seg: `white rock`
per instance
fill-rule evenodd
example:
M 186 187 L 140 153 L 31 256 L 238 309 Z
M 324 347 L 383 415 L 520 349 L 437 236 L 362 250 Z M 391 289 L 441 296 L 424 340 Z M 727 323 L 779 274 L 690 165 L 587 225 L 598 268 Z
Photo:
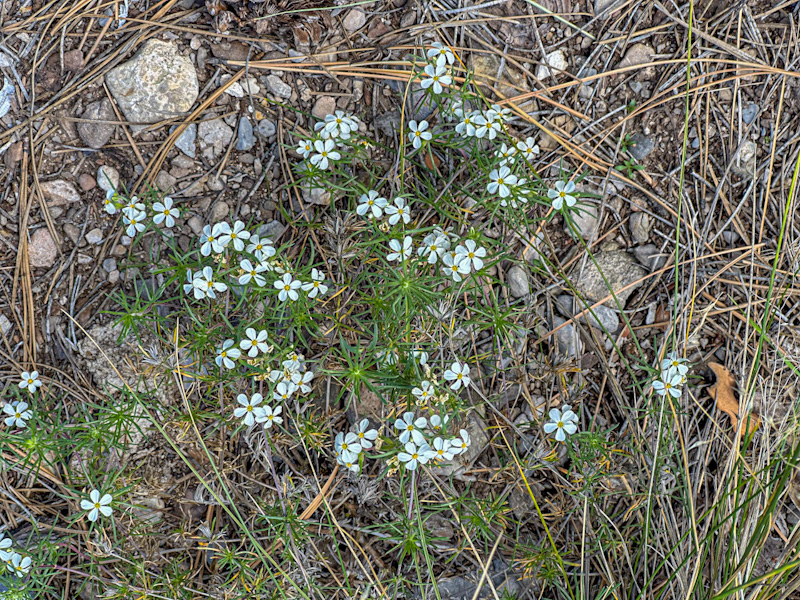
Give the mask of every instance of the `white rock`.
M 537 69 L 536 76 L 538 80 L 543 80 L 550 76 L 557 77 L 560 71 L 566 71 L 568 67 L 568 61 L 563 51 L 559 49 L 547 54 L 544 61 L 546 65 L 540 65 Z
M 103 165 L 98 168 L 96 179 L 99 187 L 106 192 L 112 189 L 116 190 L 119 186 L 119 173 L 115 168 L 107 165 Z

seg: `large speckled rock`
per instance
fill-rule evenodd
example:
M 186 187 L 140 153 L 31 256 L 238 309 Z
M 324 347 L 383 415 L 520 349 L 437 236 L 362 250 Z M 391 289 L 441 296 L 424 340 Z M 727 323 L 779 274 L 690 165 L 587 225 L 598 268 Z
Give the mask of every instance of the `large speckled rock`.
M 31 236 L 28 248 L 30 266 L 34 268 L 49 268 L 54 264 L 58 256 L 58 249 L 50 233 L 46 227 L 41 227 L 34 232 Z
M 595 255 L 596 265 L 588 259 L 577 281 L 576 287 L 581 296 L 594 302 L 600 301 L 610 294 L 609 286 L 612 288 L 623 307 L 628 299 L 641 284 L 632 285 L 629 289 L 622 290 L 627 286 L 644 277 L 648 273 L 631 255 L 621 249 L 612 251 L 600 252 Z M 608 307 L 617 308 L 613 298 L 604 303 Z M 609 284 L 604 283 L 603 275 Z
M 106 84 L 129 122 L 152 123 L 184 114 L 190 109 L 197 98 L 199 91 L 197 76 L 194 66 L 188 57 L 181 56 L 175 44 L 150 39 L 131 60 L 115 68 L 106 75 Z

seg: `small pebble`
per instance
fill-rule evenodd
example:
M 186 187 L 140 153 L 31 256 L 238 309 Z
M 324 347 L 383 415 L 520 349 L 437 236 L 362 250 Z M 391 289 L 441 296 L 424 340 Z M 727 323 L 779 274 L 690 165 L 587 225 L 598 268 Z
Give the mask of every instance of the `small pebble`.
M 266 84 L 269 91 L 276 96 L 283 99 L 290 99 L 292 92 L 292 88 L 279 77 L 273 74 L 266 77 Z
M 106 192 L 112 189 L 117 190 L 119 187 L 119 172 L 113 167 L 107 165 L 103 165 L 99 167 L 96 178 L 99 186 L 102 190 Z
M 267 138 L 271 137 L 276 134 L 277 129 L 275 123 L 272 121 L 267 119 L 263 119 L 259 121 L 257 127 L 259 135 Z
M 354 9 L 349 11 L 343 20 L 343 24 L 346 31 L 350 33 L 356 32 L 366 24 L 366 15 L 362 10 Z
M 517 265 L 513 265 L 509 270 L 507 274 L 506 281 L 511 295 L 516 298 L 521 298 L 529 294 L 530 292 L 529 282 L 527 272 L 521 267 Z
M 744 122 L 749 125 L 754 121 L 758 114 L 759 110 L 759 106 L 755 103 L 751 103 L 746 107 L 742 110 L 742 117 Z
M 95 188 L 97 185 L 95 178 L 90 175 L 86 173 L 82 173 L 78 178 L 78 182 L 82 190 L 88 192 Z
M 74 245 L 78 245 L 80 238 L 80 229 L 72 223 L 68 223 L 63 226 L 63 231 L 66 236 L 72 241 Z
M 240 151 L 247 151 L 253 148 L 256 141 L 253 130 L 252 124 L 247 116 L 243 116 L 239 122 L 238 133 L 236 145 L 236 149 Z
M 224 220 L 228 219 L 230 208 L 226 202 L 219 202 L 212 208 L 211 217 L 211 221 L 214 223 Z
M 329 96 L 323 96 L 318 98 L 312 109 L 312 114 L 316 119 L 322 120 L 329 114 L 333 114 L 336 109 L 336 102 L 334 98 Z
M 115 271 L 111 271 L 108 275 L 108 281 L 113 284 L 115 284 L 119 281 L 120 277 L 120 272 L 117 270 L 113 270 Z
M 191 230 L 194 235 L 199 236 L 202 234 L 202 230 L 204 225 L 203 221 L 199 217 L 195 215 L 188 219 L 187 223 Z
M 111 273 L 117 269 L 117 262 L 115 258 L 106 258 L 102 264 L 103 268 L 107 273 Z
M 103 232 L 98 228 L 94 228 L 86 234 L 85 238 L 88 243 L 94 245 L 100 244 L 104 239 Z
M 28 248 L 29 259 L 31 267 L 36 268 L 48 268 L 52 266 L 58 257 L 58 249 L 50 233 L 46 227 L 41 227 L 34 232 L 31 236 Z

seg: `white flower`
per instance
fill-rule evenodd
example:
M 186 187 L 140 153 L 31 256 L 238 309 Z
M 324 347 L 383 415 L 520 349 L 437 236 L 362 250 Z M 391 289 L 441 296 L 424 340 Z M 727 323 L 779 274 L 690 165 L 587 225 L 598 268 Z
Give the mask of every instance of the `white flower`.
M 186 276 L 188 283 L 183 284 L 184 293 L 188 295 L 190 293 L 194 290 L 194 282 L 193 275 L 191 269 L 187 269 Z
M 273 393 L 273 399 L 280 402 L 288 401 L 298 388 L 298 386 L 293 382 L 280 381 L 277 385 Z
M 282 362 L 282 366 L 287 369 L 294 371 L 299 369 L 303 366 L 304 356 L 294 351 L 289 353 L 286 359 Z
M 419 447 L 413 442 L 409 442 L 405 443 L 404 452 L 398 453 L 398 460 L 405 464 L 406 468 L 410 470 L 415 470 L 419 464 L 426 464 L 430 458 L 430 446 L 423 441 L 421 441 Z
M 356 428 L 355 434 L 358 439 L 358 442 L 363 450 L 367 450 L 373 448 L 373 442 L 377 439 L 378 433 L 376 429 L 369 427 L 369 420 L 365 418 L 361 420 Z
M 245 425 L 249 427 L 254 425 L 256 418 L 264 409 L 258 406 L 263 401 L 263 395 L 256 393 L 249 399 L 246 394 L 239 394 L 237 397 L 237 401 L 240 406 L 234 409 L 234 416 L 237 418 L 242 418 Z
M 4 551 L 11 547 L 13 543 L 11 537 L 6 537 L 4 532 L 0 532 L 0 551 Z
M 29 572 L 32 561 L 30 557 L 22 557 L 21 554 L 14 552 L 11 557 L 10 563 L 8 566 L 10 571 L 12 571 L 17 577 L 21 578 Z
M 435 230 L 427 235 L 424 239 L 422 245 L 418 250 L 419 256 L 427 256 L 427 262 L 430 264 L 435 264 L 439 258 L 443 256 L 446 251 L 450 249 L 450 239 L 440 230 Z
M 299 373 L 293 374 L 293 381 L 300 386 L 299 387 L 301 394 L 309 394 L 312 390 L 311 386 L 307 384 L 310 383 L 314 376 L 313 372 L 309 370 L 302 374 L 301 377 Z
M 498 104 L 492 104 L 490 107 L 492 111 L 494 111 L 496 119 L 503 123 L 507 122 L 511 119 L 512 115 L 511 109 L 502 107 Z
M 492 194 L 496 193 L 502 198 L 508 197 L 511 193 L 510 187 L 517 183 L 517 176 L 512 174 L 509 168 L 504 166 L 497 170 L 498 169 L 492 170 L 489 176 L 490 182 L 487 186 L 487 191 Z
M 450 420 L 449 416 L 445 416 L 443 420 L 439 414 L 433 414 L 430 419 L 430 426 L 435 432 L 439 432 Z
M 422 366 L 426 365 L 429 357 L 427 352 L 418 349 L 411 351 L 410 356 L 414 359 Z
M 575 433 L 577 429 L 578 416 L 571 410 L 570 404 L 564 404 L 561 410 L 554 408 L 549 411 L 551 422 L 544 424 L 544 431 L 549 434 L 556 431 L 555 437 L 557 441 L 564 441 L 567 435 L 571 435 Z
M 311 140 L 306 140 L 302 142 L 297 146 L 296 151 L 299 155 L 301 155 L 303 159 L 307 159 L 311 153 L 313 149 L 313 144 Z
M 227 369 L 233 369 L 235 365 L 234 361 L 240 358 L 241 354 L 240 350 L 234 347 L 234 340 L 228 338 L 217 351 L 217 354 L 215 358 L 215 362 L 219 367 L 223 367 Z
M 420 385 L 420 387 L 415 387 L 412 389 L 412 393 L 420 402 L 424 402 L 430 399 L 434 395 L 435 391 L 430 381 L 426 380 L 423 380 Z
M 360 469 L 358 462 L 358 455 L 354 455 L 351 453 L 345 453 L 336 457 L 338 463 L 344 466 L 349 470 L 357 473 Z
M 653 388 L 659 395 L 664 396 L 668 394 L 674 398 L 680 397 L 681 393 L 680 387 L 683 382 L 683 376 L 675 372 L 669 370 L 661 372 L 661 378 L 653 382 Z
M 254 328 L 247 328 L 245 332 L 247 338 L 240 341 L 239 345 L 242 351 L 247 351 L 248 356 L 252 358 L 257 356 L 259 352 L 264 353 L 268 352 L 269 348 L 266 340 L 268 336 L 266 330 L 261 330 L 257 332 Z
M 470 444 L 470 438 L 469 433 L 464 429 L 460 429 L 460 437 L 457 437 L 450 440 L 451 446 L 450 451 L 454 454 L 460 454 L 466 451 Z
M 359 438 L 355 433 L 349 432 L 345 434 L 341 432 L 336 435 L 334 444 L 336 450 L 346 462 L 355 462 L 357 455 L 360 454 L 363 449 Z
M 249 237 L 249 243 L 246 249 L 247 252 L 253 255 L 260 261 L 267 259 L 275 255 L 276 251 L 271 242 L 268 238 L 261 239 L 259 235 L 254 234 Z
M 106 494 L 101 497 L 99 490 L 95 489 L 89 493 L 89 500 L 83 499 L 80 503 L 81 509 L 89 511 L 87 518 L 93 522 L 97 521 L 100 515 L 107 517 L 112 514 L 112 508 L 109 506 L 114 498 L 110 494 Z
M 3 411 L 6 415 L 10 415 L 5 419 L 6 426 L 10 427 L 15 426 L 23 429 L 26 425 L 26 422 L 32 418 L 32 412 L 28 408 L 28 404 L 24 402 L 15 401 L 7 404 L 3 407 Z
M 463 385 L 465 388 L 469 386 L 470 382 L 469 374 L 470 370 L 467 364 L 462 364 L 456 361 L 444 373 L 444 379 L 453 382 L 451 386 L 450 386 L 452 390 L 458 390 Z
M 167 228 L 172 228 L 175 223 L 175 219 L 180 216 L 180 212 L 177 208 L 173 208 L 173 202 L 172 198 L 167 196 L 163 199 L 163 203 L 159 202 L 154 203 L 153 208 L 155 214 L 152 221 L 156 224 L 161 224 L 163 221 Z
M 428 77 L 421 80 L 420 86 L 423 90 L 432 87 L 433 93 L 438 95 L 442 93 L 444 84 L 448 86 L 452 83 L 452 79 L 447 72 L 447 68 L 443 65 L 438 65 L 434 66 L 429 64 L 424 68 L 424 74 Z
M 555 183 L 555 189 L 549 189 L 547 193 L 548 197 L 552 200 L 552 207 L 556 210 L 561 210 L 564 204 L 571 208 L 575 205 L 577 200 L 575 196 L 571 195 L 576 189 L 574 182 L 570 181 L 565 184 L 562 180 Z
M 145 210 L 145 205 L 139 201 L 138 196 L 134 196 L 129 199 L 127 204 L 123 208 L 123 213 L 127 211 L 128 212 L 133 213 Z
M 129 237 L 135 237 L 137 233 L 145 230 L 145 225 L 146 213 L 141 210 L 132 210 L 127 212 L 123 211 L 123 222 L 126 226 L 127 224 L 126 233 Z
M 195 272 L 193 280 L 195 299 L 210 298 L 216 298 L 216 292 L 223 292 L 227 290 L 227 285 L 223 282 L 215 280 L 213 270 L 209 265 L 200 272 Z
M 282 417 L 278 416 L 282 413 L 282 406 L 276 406 L 274 409 L 270 405 L 264 406 L 260 414 L 256 416 L 256 422 L 263 423 L 265 428 L 271 428 L 273 424 L 280 425 L 283 421 Z
M 257 286 L 262 287 L 266 284 L 266 279 L 259 274 L 266 271 L 267 267 L 262 263 L 261 263 L 254 267 L 248 259 L 245 259 L 240 262 L 240 269 L 245 272 L 239 276 L 238 281 L 239 285 L 247 285 L 250 281 L 254 281 Z
M 517 151 L 515 145 L 507 146 L 504 142 L 499 149 L 495 150 L 494 156 L 501 159 L 498 165 L 503 166 L 507 164 L 514 164 Z
M 109 189 L 106 194 L 106 197 L 103 204 L 105 212 L 110 215 L 116 214 L 118 209 L 117 202 L 118 195 L 114 189 Z
M 445 274 L 452 277 L 453 281 L 457 282 L 461 282 L 463 279 L 462 275 L 466 275 L 470 273 L 471 267 L 469 261 L 464 260 L 462 256 L 458 255 L 454 252 L 446 252 L 441 260 L 443 264 L 442 268 Z
M 316 165 L 323 170 L 327 169 L 329 165 L 329 161 L 335 161 L 341 158 L 340 152 L 335 151 L 335 142 L 331 139 L 325 140 L 318 140 L 314 143 L 314 147 L 317 153 L 312 156 L 310 160 L 312 165 Z
M 492 140 L 496 137 L 497 133 L 501 131 L 501 119 L 498 118 L 498 113 L 493 110 L 488 110 L 476 116 L 473 121 L 476 127 L 475 132 L 475 136 L 479 138 L 485 137 L 490 140 Z
M 409 224 L 411 217 L 411 212 L 410 207 L 406 205 L 405 199 L 401 197 L 396 197 L 393 201 L 393 205 L 389 205 L 385 208 L 385 212 L 389 217 L 388 221 L 390 225 L 396 225 L 402 218 L 403 224 Z
M 476 118 L 480 115 L 480 111 L 474 111 L 466 112 L 462 109 L 457 109 L 456 112 L 459 118 L 459 122 L 456 126 L 455 129 L 458 134 L 467 137 L 472 137 L 476 135 Z
M 450 440 L 445 440 L 439 437 L 436 437 L 433 442 L 433 449 L 435 452 L 435 460 L 439 461 L 444 460 L 452 460 L 454 455 L 451 449 L 451 444 Z
M 323 131 L 333 138 L 340 137 L 343 139 L 349 139 L 351 131 L 356 130 L 358 126 L 356 121 L 351 117 L 347 115 L 341 110 L 337 110 L 334 114 L 330 114 L 325 117 L 324 122 Z
M 38 371 L 34 371 L 30 372 L 23 372 L 20 374 L 21 380 L 18 385 L 22 389 L 27 389 L 28 392 L 32 394 L 36 392 L 38 388 L 42 386 L 42 382 L 38 379 L 39 375 Z
M 226 223 L 217 223 L 212 226 L 208 225 L 204 226 L 201 236 L 201 254 L 208 257 L 212 252 L 219 254 L 224 251 L 226 244 L 221 242 L 221 237 L 230 232 L 230 226 Z
M 328 291 L 328 287 L 322 283 L 324 280 L 324 275 L 315 268 L 312 268 L 311 277 L 312 281 L 302 284 L 302 289 L 308 293 L 308 297 L 313 299 L 319 295 L 323 295 Z
M 467 239 L 464 244 L 456 247 L 456 255 L 462 257 L 461 260 L 471 264 L 472 268 L 477 271 L 483 268 L 484 264 L 483 259 L 486 255 L 486 250 L 481 247 L 477 247 L 475 240 Z
M 250 237 L 250 233 L 246 230 L 243 221 L 237 220 L 234 224 L 232 229 L 227 223 L 222 223 L 222 235 L 219 236 L 219 242 L 223 247 L 227 247 L 229 243 L 233 244 L 235 251 L 240 252 L 244 249 L 245 243 Z
M 432 46 L 427 52 L 428 59 L 432 60 L 436 60 L 437 65 L 443 66 L 446 63 L 452 65 L 456 59 L 449 47 L 444 46 L 439 42 L 435 42 L 430 45 Z
M 396 261 L 401 262 L 405 261 L 412 253 L 412 240 L 411 236 L 405 236 L 401 244 L 400 240 L 392 239 L 389 244 L 390 247 L 393 252 L 388 253 L 386 258 L 390 262 Z
M 296 290 L 302 286 L 302 282 L 294 279 L 292 275 L 288 273 L 285 273 L 282 279 L 276 280 L 273 285 L 276 289 L 280 290 L 278 298 L 282 303 L 288 298 L 293 301 L 295 301 L 300 297 Z
M 521 155 L 529 162 L 533 161 L 536 155 L 540 154 L 540 150 L 533 137 L 529 137 L 524 141 L 517 142 L 516 147 Z
M 687 364 L 684 364 L 687 362 L 685 358 L 679 358 L 674 350 L 663 359 L 661 365 L 662 371 L 673 371 L 679 375 L 683 376 L 687 373 L 689 368 Z
M 424 443 L 424 435 L 418 430 L 427 427 L 427 421 L 424 417 L 414 418 L 414 412 L 405 412 L 401 419 L 397 419 L 394 425 L 397 430 L 400 431 L 399 439 L 401 443 L 407 443 L 411 437 L 415 443 L 420 444 Z
M 423 120 L 418 123 L 414 120 L 409 122 L 410 132 L 408 136 L 414 148 L 417 149 L 421 147 L 423 141 L 427 141 L 432 139 L 432 135 L 430 131 L 427 131 L 429 125 L 427 121 Z
M 366 194 L 361 195 L 356 211 L 358 215 L 370 218 L 379 218 L 383 216 L 383 210 L 387 205 L 387 200 L 384 198 L 379 196 L 377 191 L 371 190 Z

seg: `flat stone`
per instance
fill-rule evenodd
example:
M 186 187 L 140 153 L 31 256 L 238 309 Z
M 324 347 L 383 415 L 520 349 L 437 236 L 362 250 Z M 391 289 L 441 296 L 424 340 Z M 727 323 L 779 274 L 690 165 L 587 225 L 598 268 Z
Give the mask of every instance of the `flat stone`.
M 312 109 L 312 116 L 319 120 L 324 120 L 325 117 L 330 114 L 334 114 L 336 107 L 336 102 L 334 98 L 329 96 L 321 96 L 316 101 Z
M 745 107 L 742 111 L 742 118 L 745 124 L 750 124 L 754 121 L 757 116 L 760 109 L 759 104 L 752 103 Z
M 560 354 L 569 358 L 575 358 L 582 353 L 583 344 L 574 326 L 570 323 L 565 324 L 566 320 L 557 316 L 553 316 L 553 329 L 558 327 L 564 325 L 556 334 L 558 350 Z
M 473 53 L 470 59 L 470 65 L 474 72 L 475 80 L 487 85 L 493 85 L 504 97 L 512 97 L 529 90 L 524 73 L 505 62 L 500 78 L 500 82 L 496 81 L 501 65 L 501 59 L 494 54 L 479 54 Z
M 168 193 L 174 190 L 177 180 L 174 176 L 164 170 L 160 170 L 154 179 L 154 183 L 155 187 L 164 192 Z
M 343 20 L 344 29 L 349 33 L 353 33 L 361 29 L 366 23 L 366 15 L 363 11 L 356 9 L 352 9 L 347 14 Z
M 204 157 L 210 160 L 225 152 L 232 139 L 234 134 L 233 129 L 226 124 L 222 119 L 215 119 L 208 121 L 204 121 L 198 125 L 198 135 L 200 139 L 200 149 Z
M 107 192 L 110 190 L 117 190 L 119 187 L 119 180 L 120 176 L 118 171 L 113 167 L 106 165 L 101 165 L 98 169 L 96 178 L 99 186 L 103 191 Z
M 105 238 L 101 229 L 97 228 L 93 228 L 93 229 L 86 233 L 85 238 L 88 244 L 97 245 L 102 243 Z
M 199 236 L 202 234 L 202 230 L 204 226 L 202 219 L 195 215 L 188 219 L 187 223 L 194 235 Z
M 248 44 L 238 41 L 224 41 L 219 43 L 213 43 L 210 45 L 212 56 L 225 60 L 240 61 L 244 61 L 248 58 L 249 48 Z
M 49 206 L 57 206 L 74 203 L 80 201 L 80 195 L 74 185 L 62 179 L 41 182 L 40 187 L 43 197 Z
M 608 307 L 602 305 L 595 308 L 590 312 L 578 319 L 582 323 L 586 323 L 597 329 L 604 330 L 612 334 L 616 332 L 619 327 L 619 319 L 615 311 Z M 586 309 L 587 307 L 584 303 L 576 301 L 573 297 L 567 294 L 564 294 L 557 297 L 556 302 L 556 307 L 561 314 L 567 318 L 571 318 Z
M 228 219 L 230 209 L 227 203 L 223 201 L 216 203 L 213 208 L 211 214 L 211 219 L 212 223 L 216 223 Z
M 84 56 L 82 50 L 76 49 L 64 53 L 64 69 L 71 71 L 77 71 L 83 68 L 84 64 Z
M 561 74 L 562 71 L 566 71 L 569 65 L 566 57 L 563 51 L 559 49 L 547 54 L 543 62 L 546 63 L 537 67 L 536 76 L 538 80 L 543 80 L 549 77 L 556 77 Z
M 0 314 L 0 332 L 3 336 L 7 336 L 10 332 L 12 328 L 12 323 L 4 314 Z
M 30 266 L 34 268 L 48 268 L 52 266 L 58 257 L 58 249 L 50 233 L 46 227 L 41 227 L 32 234 L 28 247 Z
M 266 138 L 269 138 L 275 135 L 277 131 L 277 128 L 275 122 L 268 119 L 263 119 L 258 122 L 257 128 L 259 135 L 260 135 Z
M 238 132 L 236 145 L 236 149 L 240 151 L 247 151 L 253 148 L 256 142 L 252 124 L 250 120 L 247 116 L 242 116 L 239 122 Z
M 175 147 L 176 147 L 187 156 L 193 159 L 196 157 L 196 150 L 197 124 L 193 123 L 188 125 L 175 142 Z M 176 128 L 174 127 L 169 130 L 171 132 Z
M 290 99 L 292 92 L 292 87 L 286 83 L 277 75 L 270 75 L 265 78 L 267 88 L 271 93 L 280 98 L 285 99 Z
M 102 147 L 110 140 L 114 133 L 116 125 L 112 123 L 106 123 L 101 121 L 116 121 L 117 119 L 111 103 L 106 97 L 96 102 L 89 104 L 81 115 L 81 119 L 87 119 L 92 122 L 77 122 L 77 130 L 79 135 L 84 144 L 91 148 L 98 149 Z
M 655 244 L 644 244 L 646 245 L 638 246 L 633 248 L 633 254 L 640 263 L 652 270 L 657 270 L 662 268 L 666 263 L 666 256 L 661 256 L 659 250 Z
M 114 284 L 116 284 L 120 279 L 120 274 L 119 270 L 115 270 L 108 273 L 108 279 L 109 283 Z
M 594 13 L 596 16 L 601 14 L 608 8 L 613 5 L 616 0 L 594 0 Z M 603 18 L 606 18 L 610 15 L 603 15 Z
M 646 276 L 647 272 L 642 266 L 637 263 L 633 256 L 622 250 L 614 250 L 595 253 L 596 266 L 593 261 L 587 261 L 576 283 L 576 289 L 582 297 L 593 302 L 601 301 L 611 293 L 602 276 L 604 276 L 623 308 L 628 299 L 643 282 L 633 283 Z M 611 308 L 617 308 L 616 301 L 612 298 L 605 302 L 605 305 Z M 629 289 L 622 290 L 630 284 L 634 284 Z
M 570 212 L 574 227 L 583 239 L 588 240 L 593 240 L 596 236 L 600 225 L 599 218 L 599 207 L 594 204 L 582 204 Z M 565 223 L 565 229 L 568 233 L 571 232 L 569 225 Z
M 198 95 L 199 89 L 196 71 L 190 59 L 180 54 L 175 43 L 152 39 L 147 42 L 131 60 L 111 70 L 105 77 L 106 83 L 114 98 L 128 121 L 143 123 L 152 123 L 182 115 L 190 110 Z
M 629 48 L 625 55 L 615 68 L 618 69 L 638 66 L 652 62 L 655 52 L 651 46 L 643 43 L 636 43 Z
M 113 258 L 108 258 L 103 261 L 102 266 L 107 273 L 111 273 L 117 269 L 117 263 L 116 259 L 112 257 Z
M 68 223 L 63 226 L 63 232 L 67 237 L 74 245 L 78 245 L 80 241 L 80 237 L 81 231 L 77 226 L 71 223 Z
M 516 264 L 509 269 L 506 278 L 506 283 L 512 296 L 516 298 L 522 298 L 530 293 L 529 279 L 526 270 Z
M 327 189 L 321 188 L 312 188 L 302 187 L 302 193 L 304 202 L 322 206 L 330 206 L 331 194 Z
M 630 138 L 630 144 L 628 147 L 629 154 L 635 159 L 640 161 L 647 157 L 654 149 L 655 143 L 652 139 L 640 133 L 635 133 Z
M 259 237 L 266 237 L 274 242 L 283 235 L 286 228 L 287 227 L 277 220 L 274 220 L 262 225 L 258 229 L 258 233 Z
M 650 223 L 650 216 L 646 213 L 638 212 L 631 215 L 629 221 L 629 227 L 633 241 L 638 244 L 642 244 L 646 243 L 649 237 Z
M 78 181 L 79 185 L 83 191 L 88 192 L 95 188 L 97 185 L 95 178 L 90 175 L 86 173 L 79 174 Z

